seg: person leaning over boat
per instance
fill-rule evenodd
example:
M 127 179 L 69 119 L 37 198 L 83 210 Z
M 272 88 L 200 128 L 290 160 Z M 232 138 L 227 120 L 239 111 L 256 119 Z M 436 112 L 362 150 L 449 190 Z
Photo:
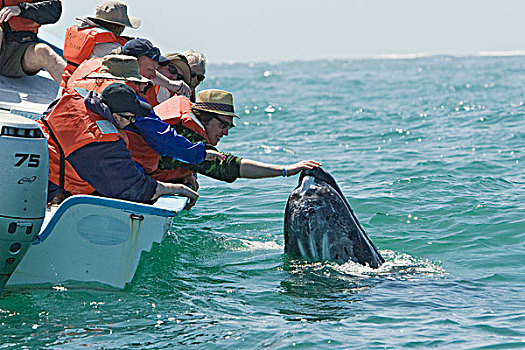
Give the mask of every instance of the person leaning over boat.
M 163 120 L 175 127 L 177 133 L 185 137 L 192 142 L 203 141 L 210 149 L 215 149 L 221 138 L 228 135 L 231 128 L 235 126 L 232 121 L 234 117 L 240 118 L 234 113 L 233 99 L 232 94 L 223 90 L 211 89 L 198 92 L 196 103 L 192 106 L 186 98 L 175 96 L 169 100 L 172 104 L 160 105 L 156 110 Z M 289 165 L 283 165 L 264 163 L 222 152 L 227 159 L 222 160 L 206 161 L 196 165 L 187 165 L 165 156 L 160 159 L 158 173 L 151 175 L 161 181 L 169 181 L 171 170 L 183 168 L 226 182 L 232 182 L 239 178 L 265 178 L 281 176 L 290 176 L 298 174 L 302 170 L 311 169 L 322 165 L 318 162 L 313 160 L 302 161 Z M 163 111 L 159 110 L 161 106 L 165 107 Z M 198 188 L 196 182 L 193 188 Z
M 149 40 L 142 38 L 136 38 L 129 41 L 120 49 L 114 50 L 113 53 L 132 56 L 138 59 L 140 74 L 146 78 L 150 79 L 153 83 L 145 88 L 145 90 L 140 92 L 140 95 L 145 98 L 148 103 L 153 107 L 159 104 L 155 90 L 155 85 L 161 86 L 180 95 L 188 95 L 192 92 L 187 84 L 182 80 L 170 80 L 159 72 L 157 70 L 159 66 L 169 66 L 170 60 L 160 54 L 160 50 L 152 44 Z
M 61 1 L 57 0 L 44 1 L 40 0 L 2 0 L 0 4 L 0 75 L 11 77 L 20 77 L 34 75 L 44 68 L 48 71 L 55 82 L 59 83 L 66 63 L 48 44 L 38 43 L 37 33 L 40 25 L 56 23 L 59 19 L 62 11 Z
M 68 89 L 64 94 L 40 122 L 42 128 L 48 140 L 49 160 L 49 179 L 48 202 L 61 190 L 73 194 L 93 194 L 108 197 L 140 202 L 149 202 L 156 199 L 161 195 L 179 194 L 190 198 L 190 206 L 199 198 L 196 192 L 181 184 L 171 184 L 159 182 L 141 172 L 135 165 L 126 146 L 126 137 L 120 130 L 135 122 L 135 118 L 147 116 L 151 110 L 151 105 L 138 100 L 136 93 L 128 86 L 115 82 L 103 90 L 101 94 L 90 92 L 84 97 L 74 89 Z
M 192 80 L 191 69 L 187 60 L 185 56 L 179 53 L 171 53 L 164 56 L 170 60 L 168 66 L 159 66 L 157 71 L 163 75 L 167 78 L 174 81 L 184 81 L 189 87 Z M 183 95 L 180 93 L 176 93 L 171 91 L 164 87 L 156 85 L 155 88 L 156 98 L 159 104 L 165 101 L 169 98 L 176 95 Z
M 62 86 L 65 87 L 69 78 L 80 64 L 91 57 L 102 57 L 110 54 L 112 50 L 122 47 L 130 38 L 121 35 L 125 28 L 128 27 L 136 29 L 140 27 L 141 22 L 140 17 L 128 16 L 126 3 L 116 0 L 107 0 L 97 5 L 94 17 L 77 17 L 78 25 L 74 25 L 66 30 L 63 53 L 64 57 L 67 62 L 62 80 L 63 80 Z
M 144 117 L 136 116 L 134 124 L 126 127 L 124 131 L 127 135 L 128 141 L 128 148 L 131 152 L 132 158 L 148 174 L 156 169 L 160 156 L 168 156 L 179 160 L 185 163 L 196 164 L 200 163 L 206 159 L 225 158 L 215 150 L 206 150 L 202 141 L 192 144 L 185 138 L 177 134 L 175 130 L 161 120 L 152 110 L 148 116 Z M 102 92 L 106 87 L 116 82 L 126 84 L 137 91 L 139 86 L 150 81 L 140 75 L 136 57 L 121 55 L 109 55 L 103 58 L 93 58 L 83 63 L 74 73 L 68 83 L 68 88 L 81 88 L 88 91 Z M 88 67 L 91 60 L 101 60 L 100 69 L 95 69 Z M 147 157 L 137 155 L 137 150 L 142 150 L 144 146 L 150 151 Z M 89 73 L 82 78 L 83 73 Z
M 196 87 L 205 79 L 206 69 L 206 65 L 207 61 L 205 55 L 195 50 L 187 50 L 182 53 L 187 59 L 191 69 L 191 83 L 189 84 L 191 89 L 191 94 L 190 101 L 195 102 Z

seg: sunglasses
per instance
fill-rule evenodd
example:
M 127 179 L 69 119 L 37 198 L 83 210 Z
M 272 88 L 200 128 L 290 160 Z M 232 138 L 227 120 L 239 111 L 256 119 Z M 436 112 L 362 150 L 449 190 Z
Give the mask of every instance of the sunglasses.
M 196 77 L 199 82 L 201 82 L 205 79 L 205 75 L 201 74 L 198 74 L 192 71 L 191 73 L 191 77 L 193 78 Z
M 179 72 L 176 66 L 172 65 L 169 65 L 167 66 L 170 73 L 176 76 L 176 79 L 174 80 L 184 80 L 183 75 L 180 73 Z
M 126 115 L 121 113 L 117 113 L 119 116 L 123 118 L 128 120 L 131 123 L 129 124 L 134 124 L 136 120 L 134 115 L 132 116 Z
M 218 117 L 219 116 L 214 115 L 213 118 L 217 120 L 221 123 L 221 127 L 224 131 L 226 129 L 230 129 L 232 128 L 236 126 L 233 123 L 231 124 L 225 121 Z

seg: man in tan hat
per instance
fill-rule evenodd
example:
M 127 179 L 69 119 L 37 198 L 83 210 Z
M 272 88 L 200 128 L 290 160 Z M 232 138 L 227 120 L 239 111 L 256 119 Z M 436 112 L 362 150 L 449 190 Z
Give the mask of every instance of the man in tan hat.
M 66 63 L 49 45 L 39 42 L 37 35 L 39 27 L 44 24 L 56 23 L 60 18 L 62 11 L 61 2 L 57 0 L 41 1 L 3 0 L 0 4 L 0 75 L 11 77 L 20 77 L 37 74 L 43 67 L 47 70 L 55 82 L 60 83 L 62 73 Z
M 122 47 L 130 38 L 121 35 L 125 27 L 138 28 L 141 23 L 140 18 L 127 15 L 127 5 L 121 1 L 115 0 L 107 0 L 97 5 L 94 17 L 77 17 L 78 24 L 67 29 L 65 38 L 63 54 L 67 61 L 66 71 L 63 79 L 66 84 L 69 77 L 82 62 L 92 57 L 102 57 L 110 54 L 112 50 Z
M 180 135 L 184 136 L 193 142 L 200 141 L 204 142 L 208 148 L 214 149 L 222 137 L 227 136 L 230 130 L 235 126 L 233 122 L 234 118 L 239 118 L 234 111 L 233 98 L 231 93 L 221 90 L 211 89 L 198 92 L 196 103 L 191 108 L 189 103 L 184 104 L 184 97 L 173 97 L 164 103 L 173 102 L 172 108 L 164 111 L 156 110 L 163 120 L 172 125 Z M 197 165 L 188 165 L 164 156 L 159 163 L 160 171 L 168 171 L 178 168 L 184 168 L 226 182 L 232 182 L 239 178 L 263 178 L 295 175 L 303 170 L 321 166 L 319 162 L 312 160 L 301 161 L 297 163 L 288 165 L 271 164 L 238 157 L 228 153 L 221 152 L 226 156 L 224 160 L 205 161 Z M 176 108 L 183 105 L 189 106 L 185 108 Z M 157 179 L 166 178 L 158 175 Z
M 67 88 L 82 88 L 87 90 L 100 92 L 106 87 L 116 80 L 124 82 L 136 91 L 140 91 L 145 84 L 151 83 L 151 80 L 143 77 L 139 71 L 139 66 L 136 58 L 131 56 L 123 55 L 108 55 L 104 57 L 94 57 L 82 63 L 71 76 L 67 84 Z

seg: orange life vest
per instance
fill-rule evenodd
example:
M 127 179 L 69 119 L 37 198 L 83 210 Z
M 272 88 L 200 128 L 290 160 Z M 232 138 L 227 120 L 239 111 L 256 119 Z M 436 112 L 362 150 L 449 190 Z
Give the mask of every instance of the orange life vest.
M 137 93 L 137 85 L 120 80 L 100 78 L 101 79 L 86 78 L 87 75 L 93 72 L 97 72 L 100 68 L 102 58 L 91 58 L 81 64 L 71 77 L 67 84 L 68 89 L 77 87 L 96 92 L 101 93 L 105 88 L 113 83 L 122 83 L 128 85 Z M 133 160 L 144 168 L 146 175 L 152 172 L 158 167 L 159 155 L 154 150 L 150 148 L 140 135 L 134 132 L 127 130 L 123 130 L 128 140 L 127 144 Z
M 29 19 L 23 18 L 18 16 L 14 16 L 7 22 L 13 32 L 20 31 L 28 31 L 32 32 L 36 34 L 38 30 L 41 25 Z M 4 0 L 2 2 L 3 6 L 0 6 L 0 8 L 9 6 L 13 6 L 17 5 L 21 3 L 32 3 L 36 1 L 32 0 Z M 0 27 L 4 28 L 2 24 L 0 24 Z
M 147 144 L 140 134 L 129 130 L 123 130 L 128 140 L 127 144 L 133 160 L 137 163 L 142 166 L 146 174 L 154 176 L 157 172 L 162 172 L 162 181 L 172 181 L 186 176 L 192 173 L 190 170 L 184 169 L 168 170 L 162 171 L 157 169 L 160 158 L 159 154 Z M 115 82 L 120 83 L 124 83 L 131 87 L 137 92 L 137 88 L 135 84 L 123 81 L 103 78 L 99 79 L 85 78 L 89 73 L 96 72 L 100 69 L 102 58 L 91 58 L 81 64 L 71 77 L 67 85 L 68 89 L 77 87 L 100 93 L 108 86 Z M 171 105 L 168 107 L 161 107 L 161 111 L 171 115 L 178 114 L 178 111 L 184 109 L 184 114 L 191 113 L 191 103 L 185 98 L 179 100 L 169 99 L 162 104 Z M 152 86 L 149 90 L 153 90 L 155 86 Z M 168 104 L 169 100 L 173 101 Z M 200 128 L 196 123 L 196 127 Z M 169 176 L 165 176 L 169 173 Z
M 109 30 L 99 27 L 93 27 L 79 28 L 75 25 L 67 29 L 65 38 L 63 55 L 67 62 L 62 78 L 61 87 L 65 87 L 68 81 L 79 65 L 90 58 L 95 44 L 100 43 L 108 43 L 115 42 L 123 46 L 127 42 L 127 38 L 121 36 L 117 36 Z
M 139 93 L 139 95 L 145 99 L 153 108 L 159 105 L 159 102 L 157 98 L 157 95 L 160 87 L 154 84 L 152 84 L 146 91 L 146 93 Z
M 85 106 L 84 98 L 73 89 L 68 89 L 50 113 L 43 120 L 39 122 L 48 140 L 49 160 L 49 180 L 60 186 L 61 168 L 61 160 L 63 168 L 63 188 L 72 194 L 90 194 L 94 192 L 94 188 L 79 176 L 74 169 L 65 159 L 76 150 L 93 142 L 107 142 L 116 141 L 120 138 L 127 139 L 116 127 L 104 118 Z
M 65 38 L 63 54 L 64 58 L 68 61 L 68 67 L 65 68 L 69 71 L 72 72 L 84 61 L 90 58 L 95 44 L 100 43 L 108 43 L 115 42 L 123 46 L 127 42 L 126 38 L 119 36 L 104 28 L 98 27 L 93 27 L 79 28 L 75 25 L 67 29 Z
M 86 87 L 98 79 L 85 79 L 86 76 L 92 73 L 99 72 L 103 58 L 95 57 L 87 60 L 80 64 L 78 68 L 71 74 L 70 74 L 64 87 L 70 88 L 76 87 L 83 88 L 89 91 L 94 90 L 93 89 Z
M 138 134 L 126 130 L 127 135 L 130 140 L 129 147 L 133 160 L 142 165 L 146 173 L 158 181 L 169 182 L 185 177 L 193 173 L 192 171 L 184 168 L 169 170 L 162 170 L 158 169 L 158 165 L 160 157 Z M 197 132 L 209 142 L 207 134 L 191 117 L 191 103 L 185 96 L 174 96 L 154 108 L 155 113 L 165 122 L 170 125 L 175 125 L 181 123 L 185 126 Z
M 165 122 L 170 125 L 175 125 L 180 123 L 184 126 L 198 133 L 209 143 L 211 143 L 205 129 L 204 129 L 193 120 L 191 111 L 192 103 L 187 97 L 176 95 L 154 108 L 155 113 Z

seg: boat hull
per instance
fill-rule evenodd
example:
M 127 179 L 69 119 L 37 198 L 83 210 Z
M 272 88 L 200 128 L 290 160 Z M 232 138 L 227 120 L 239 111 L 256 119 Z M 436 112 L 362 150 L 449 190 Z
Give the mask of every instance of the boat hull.
M 154 243 L 160 243 L 167 233 L 173 219 L 185 206 L 187 199 L 183 197 L 169 196 L 163 197 L 154 205 L 147 205 L 112 199 L 89 196 L 75 196 L 69 198 L 58 207 L 47 210 L 45 226 L 16 269 L 7 283 L 7 286 L 40 284 L 44 283 L 58 285 L 69 281 L 82 282 L 95 282 L 117 288 L 124 288 L 127 283 L 131 282 L 136 271 L 142 252 L 149 251 Z

